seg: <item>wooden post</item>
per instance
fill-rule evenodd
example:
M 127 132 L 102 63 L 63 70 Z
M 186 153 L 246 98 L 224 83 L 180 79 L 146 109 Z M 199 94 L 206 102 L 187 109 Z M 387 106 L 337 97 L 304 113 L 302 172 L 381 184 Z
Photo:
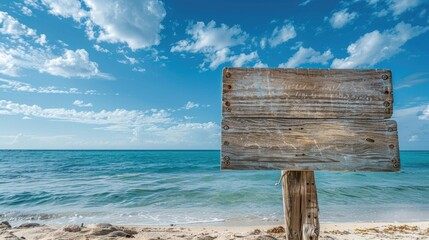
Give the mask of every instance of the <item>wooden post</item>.
M 316 186 L 315 182 L 314 171 L 288 171 L 282 170 L 283 181 L 282 179 L 283 185 L 282 189 L 283 191 L 283 199 L 285 222 L 286 226 L 285 229 L 286 235 L 288 240 L 317 240 L 319 235 L 319 229 L 318 206 Z

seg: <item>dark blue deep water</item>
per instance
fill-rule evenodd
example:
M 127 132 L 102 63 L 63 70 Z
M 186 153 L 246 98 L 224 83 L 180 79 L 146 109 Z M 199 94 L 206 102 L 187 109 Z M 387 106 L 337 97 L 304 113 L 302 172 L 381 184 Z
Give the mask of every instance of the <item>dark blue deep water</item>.
M 51 224 L 106 222 L 125 224 L 143 224 L 154 225 L 217 222 L 243 222 L 282 221 L 282 205 L 281 186 L 274 186 L 280 176 L 280 171 L 219 171 L 219 151 L 61 151 L 3 150 L 0 154 L 0 221 L 6 220 L 14 224 L 30 221 Z M 429 152 L 411 152 L 401 152 L 401 172 L 393 173 L 358 173 L 316 172 L 316 179 L 320 209 L 320 218 L 322 222 L 380 221 L 410 221 L 429 220 Z

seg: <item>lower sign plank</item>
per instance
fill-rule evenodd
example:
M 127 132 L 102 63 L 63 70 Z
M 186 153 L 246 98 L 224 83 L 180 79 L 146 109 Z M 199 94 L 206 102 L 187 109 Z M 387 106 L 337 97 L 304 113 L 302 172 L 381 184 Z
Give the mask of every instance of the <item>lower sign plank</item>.
M 235 170 L 315 170 L 338 171 L 399 171 L 400 166 L 397 130 L 396 122 L 391 120 L 379 120 L 375 121 L 355 120 L 297 119 L 224 118 L 222 122 L 222 151 L 221 168 Z

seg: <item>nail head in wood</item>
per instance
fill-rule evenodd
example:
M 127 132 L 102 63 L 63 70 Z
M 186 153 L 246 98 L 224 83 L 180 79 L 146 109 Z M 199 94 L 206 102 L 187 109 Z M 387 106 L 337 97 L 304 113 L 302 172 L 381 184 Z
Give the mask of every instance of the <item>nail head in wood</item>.
M 224 144 L 225 145 L 229 145 L 229 142 L 228 141 L 224 141 L 223 145 Z
M 385 100 L 384 105 L 385 107 L 389 107 L 390 106 L 390 102 L 386 101 Z
M 227 161 L 231 160 L 230 159 L 230 157 L 228 156 L 224 156 L 224 160 Z
M 383 80 L 387 80 L 389 78 L 388 75 L 384 74 L 383 73 L 382 78 Z
M 224 125 L 223 128 L 225 130 L 229 130 L 229 126 L 228 125 Z
M 231 73 L 230 72 L 226 72 L 225 75 L 226 78 L 230 78 L 231 77 Z
M 390 144 L 389 147 L 390 149 L 394 149 L 396 147 L 392 144 Z
M 226 107 L 225 109 L 227 112 L 231 112 L 231 108 L 230 107 Z
M 230 106 L 231 105 L 229 101 L 226 101 L 225 104 L 226 106 Z

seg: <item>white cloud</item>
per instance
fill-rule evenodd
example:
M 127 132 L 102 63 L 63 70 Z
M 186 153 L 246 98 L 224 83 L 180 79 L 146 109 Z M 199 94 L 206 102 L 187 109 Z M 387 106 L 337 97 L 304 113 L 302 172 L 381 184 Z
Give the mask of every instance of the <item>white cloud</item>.
M 96 50 L 96 51 L 106 53 L 110 53 L 110 51 L 104 48 L 103 48 L 100 46 L 96 44 L 92 47 Z
M 119 60 L 117 61 L 120 63 L 124 64 L 128 64 L 133 65 L 138 63 L 139 62 L 136 58 L 130 57 L 125 54 L 122 55 L 126 58 L 125 59 Z
M 263 37 L 260 41 L 260 45 L 261 49 L 265 49 L 267 42 L 267 38 L 264 37 L 264 39 Z
M 374 12 L 374 15 L 378 17 L 383 17 L 387 16 L 389 12 L 385 9 L 381 9 L 380 11 Z
M 191 36 L 191 39 L 182 40 L 176 43 L 176 45 L 171 48 L 172 53 L 173 52 L 212 53 L 226 48 L 231 48 L 231 47 L 244 44 L 244 43 L 248 36 L 248 34 L 241 30 L 238 25 L 231 27 L 221 23 L 220 27 L 216 27 L 216 21 L 210 21 L 206 26 L 204 22 L 199 22 L 187 28 L 186 33 Z
M 338 29 L 343 27 L 348 24 L 357 17 L 357 13 L 355 12 L 350 12 L 352 13 L 347 12 L 348 10 L 349 9 L 344 9 L 334 13 L 331 17 L 329 21 L 332 27 Z
M 419 140 L 418 135 L 412 135 L 409 139 L 408 141 L 411 142 L 415 142 Z
M 302 64 L 309 63 L 314 63 L 326 65 L 328 63 L 327 61 L 333 58 L 333 56 L 330 50 L 325 51 L 323 54 L 317 51 L 316 51 L 312 48 L 308 48 L 300 47 L 298 51 L 291 57 L 290 57 L 286 63 L 283 63 L 278 66 L 281 68 L 294 68 Z
M 39 0 L 24 0 L 24 4 L 30 7 L 41 10 L 42 8 L 39 4 Z
M 404 88 L 408 88 L 421 83 L 429 82 L 429 73 L 427 72 L 418 72 L 420 73 L 415 73 L 405 77 L 406 78 L 402 79 L 398 85 L 396 85 L 395 90 L 398 90 Z
M 162 1 L 156 0 L 130 0 L 126 1 L 114 0 L 110 1 L 100 0 L 84 0 L 86 4 L 90 9 L 89 13 L 91 22 L 99 28 L 96 31 L 98 41 L 103 41 L 111 43 L 126 43 L 132 50 L 149 48 L 154 45 L 158 45 L 161 38 L 159 34 L 163 27 L 161 23 L 166 14 Z
M 258 53 L 255 51 L 248 54 L 241 53 L 241 54 L 234 56 L 233 56 L 231 60 L 232 62 L 233 67 L 241 67 L 247 63 L 252 62 L 257 59 L 259 59 Z
M 296 37 L 297 35 L 294 26 L 290 23 L 288 23 L 280 28 L 276 27 L 273 31 L 272 35 L 271 36 L 268 40 L 269 43 L 271 47 L 275 47 L 287 41 Z
M 425 106 L 427 107 L 422 111 L 422 113 L 418 118 L 418 119 L 423 120 L 429 120 L 429 105 Z
M 268 65 L 264 63 L 263 63 L 260 61 L 258 61 L 258 63 L 257 61 L 253 67 L 256 68 L 268 68 Z
M 405 108 L 395 109 L 393 113 L 392 119 L 397 121 L 398 131 L 400 133 L 398 136 L 401 149 L 406 150 L 416 150 L 427 149 L 429 141 L 429 135 L 428 122 L 429 118 L 425 119 L 425 110 L 429 109 L 429 102 L 424 104 L 418 105 Z M 410 140 L 417 140 L 419 141 L 409 141 Z M 429 114 L 428 112 L 426 115 L 427 117 Z M 414 135 L 418 136 L 417 139 Z
M 75 100 L 73 103 L 73 105 L 80 107 L 91 107 L 94 105 L 91 103 L 85 103 L 84 101 L 80 100 Z
M 39 69 L 44 63 L 45 59 L 50 59 L 54 56 L 49 49 L 43 48 L 38 48 L 37 46 L 33 46 L 29 44 L 23 39 L 21 39 L 20 44 L 15 45 L 13 44 L 8 44 L 7 41 L 3 42 L 0 42 L 0 73 L 14 77 L 19 76 L 22 69 Z
M 305 1 L 300 3 L 299 6 L 305 6 L 309 4 L 309 3 L 313 1 L 311 0 L 305 0 Z
M 46 36 L 45 34 L 41 34 L 40 37 L 35 40 L 35 42 L 43 46 L 44 45 L 47 43 Z
M 16 62 L 14 58 L 9 54 L 7 52 L 0 44 L 0 73 L 3 74 L 11 76 L 17 76 L 18 74 L 18 70 L 16 66 Z
M 241 30 L 238 24 L 232 27 L 222 24 L 217 28 L 215 21 L 210 21 L 207 25 L 202 22 L 198 22 L 195 24 L 188 27 L 186 33 L 192 38 L 179 41 L 171 48 L 171 52 L 183 52 L 200 53 L 205 56 L 204 62 L 199 65 L 202 70 L 206 70 L 206 64 L 208 64 L 208 68 L 212 70 L 216 69 L 222 64 L 230 62 L 235 66 L 242 66 L 245 64 L 258 60 L 258 56 L 257 52 L 252 52 L 248 54 L 242 53 L 235 55 L 231 50 L 231 48 L 244 44 L 248 37 L 248 34 Z
M 55 120 L 86 124 L 100 125 L 104 125 L 106 130 L 121 131 L 132 132 L 143 126 L 164 123 L 169 123 L 173 120 L 169 116 L 170 114 L 164 110 L 157 110 L 145 111 L 118 109 L 111 111 L 103 110 L 98 112 L 92 111 L 78 111 L 74 109 L 56 108 L 43 108 L 37 105 L 32 105 L 20 104 L 5 100 L 0 100 L 0 114 L 5 115 L 19 115 Z
M 28 16 L 32 16 L 32 10 L 25 6 L 22 6 L 21 8 L 21 12 L 26 15 Z
M 49 8 L 49 13 L 54 15 L 59 16 L 66 18 L 72 17 L 75 21 L 79 21 L 83 18 L 87 16 L 87 12 L 81 8 L 81 2 L 78 0 L 42 0 L 42 3 Z
M 147 111 L 118 109 L 111 111 L 105 110 L 97 111 L 78 111 L 74 109 L 56 108 L 43 108 L 37 105 L 30 105 L 15 103 L 11 101 L 4 100 L 0 100 L 0 115 L 16 115 L 29 118 L 36 118 L 92 125 L 95 130 L 102 130 L 120 133 L 130 134 L 130 138 L 126 141 L 116 144 L 113 146 L 127 148 L 133 147 L 140 148 L 170 148 L 174 147 L 181 148 L 217 148 L 219 141 L 219 126 L 212 122 L 201 123 L 189 122 L 183 123 L 183 119 L 176 121 L 169 111 L 152 109 Z M 16 136 L 0 136 L 0 138 L 7 138 L 16 139 Z M 79 146 L 87 147 L 94 143 L 79 144 Z M 47 145 L 51 148 L 58 145 L 51 142 Z M 70 147 L 72 143 L 68 143 L 62 147 Z M 110 143 L 105 143 L 110 146 Z M 106 145 L 101 146 L 106 148 Z
M 210 105 L 206 105 L 197 103 L 190 101 L 188 101 L 184 106 L 176 110 L 178 111 L 183 110 L 187 110 L 195 108 L 205 108 L 210 107 Z M 173 109 L 172 109 L 171 111 L 177 111 Z
M 416 106 L 407 108 L 403 108 L 394 110 L 394 112 L 392 118 L 398 118 L 413 117 L 417 117 L 419 113 L 423 111 L 424 110 L 426 106 L 424 105 L 418 105 L 420 106 Z
M 34 29 L 30 28 L 29 28 L 23 24 L 22 24 L 16 19 L 9 15 L 8 13 L 0 11 L 0 34 L 10 35 L 16 38 L 20 36 L 26 36 L 37 37 L 36 31 Z
M 200 107 L 200 104 L 192 102 L 193 101 L 189 101 L 185 104 L 184 109 L 188 110 L 193 108 L 197 108 Z
M 75 51 L 64 49 L 64 56 L 58 56 L 53 53 L 53 49 L 57 49 L 57 46 L 47 46 L 48 41 L 45 34 L 38 35 L 34 29 L 29 28 L 4 12 L 0 12 L 0 33 L 10 37 L 4 38 L 4 41 L 0 42 L 0 73 L 11 76 L 19 76 L 22 69 L 30 69 L 48 73 L 55 76 L 69 77 L 79 77 L 86 78 L 95 77 L 112 78 L 108 75 L 100 72 L 96 63 L 89 60 L 88 54 L 85 50 L 81 49 Z M 35 45 L 36 42 L 39 46 Z
M 117 43 L 123 43 L 128 45 L 133 51 L 139 49 L 147 49 L 154 45 L 158 45 L 161 39 L 160 32 L 163 29 L 162 22 L 166 14 L 163 3 L 159 0 L 129 0 L 125 1 L 117 0 L 109 0 L 111 1 L 99 0 L 42 0 L 42 3 L 48 8 L 48 12 L 54 15 L 66 18 L 71 18 L 85 26 L 87 35 L 90 40 L 95 39 L 100 42 Z
M 225 49 L 218 50 L 211 54 L 207 54 L 206 58 L 202 64 L 200 64 L 200 68 L 204 70 L 205 70 L 205 64 L 208 63 L 209 63 L 209 68 L 212 70 L 214 70 L 218 68 L 218 66 L 227 62 L 230 61 L 230 56 L 229 56 L 231 52 L 229 48 L 223 48 Z
M 402 50 L 399 48 L 409 40 L 429 30 L 429 27 L 414 26 L 402 22 L 397 24 L 394 28 L 386 30 L 381 33 L 377 30 L 366 34 L 358 39 L 355 43 L 349 45 L 347 49 L 349 56 L 342 59 L 335 59 L 330 67 L 337 68 L 352 68 L 364 66 L 373 66 L 378 63 L 393 56 Z
M 54 86 L 40 87 L 34 87 L 30 84 L 18 81 L 0 78 L 0 89 L 7 91 L 27 92 L 31 93 L 52 94 L 73 94 L 96 95 L 103 95 L 94 90 L 80 91 L 78 88 L 61 89 Z
M 135 67 L 131 70 L 137 72 L 144 72 L 147 70 L 145 68 L 139 67 Z
M 102 73 L 98 70 L 97 63 L 90 61 L 88 53 L 83 49 L 79 49 L 75 51 L 67 50 L 62 56 L 46 61 L 44 65 L 40 70 L 40 72 L 46 72 L 50 74 L 55 76 L 59 76 L 67 78 L 73 77 L 88 78 L 96 76 L 111 79 L 109 75 Z
M 425 2 L 421 0 L 387 0 L 387 2 L 389 6 L 389 10 L 393 12 L 391 13 L 395 16 L 398 16 L 405 12 L 414 8 L 418 6 L 423 3 Z

